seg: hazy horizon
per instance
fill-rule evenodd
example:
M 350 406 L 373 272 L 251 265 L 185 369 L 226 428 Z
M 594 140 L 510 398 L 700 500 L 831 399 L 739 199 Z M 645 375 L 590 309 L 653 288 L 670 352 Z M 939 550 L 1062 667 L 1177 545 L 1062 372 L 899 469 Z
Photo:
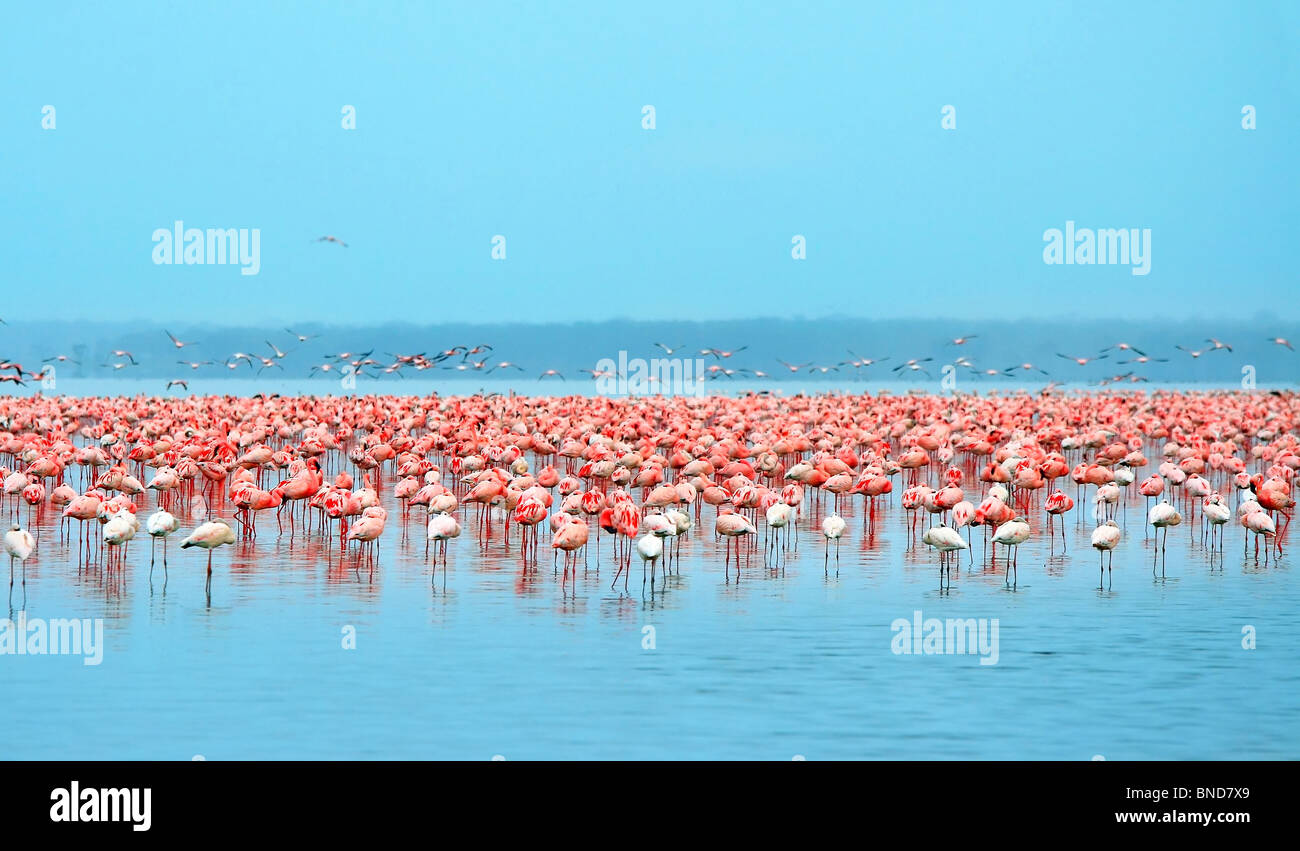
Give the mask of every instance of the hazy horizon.
M 1003 370 L 1027 362 L 1042 370 L 1017 370 L 1009 377 L 1035 387 L 1052 380 L 1081 385 L 1130 373 L 1153 382 L 1197 382 L 1235 386 L 1248 365 L 1259 384 L 1276 385 L 1300 381 L 1300 354 L 1270 341 L 1275 335 L 1300 341 L 1300 322 L 1224 320 L 1164 322 L 1159 328 L 1142 321 L 1111 321 L 865 320 L 840 318 L 815 320 L 757 319 L 708 322 L 669 321 L 550 323 L 387 323 L 347 326 L 303 323 L 292 330 L 313 338 L 301 343 L 280 326 L 203 326 L 186 323 L 30 322 L 16 320 L 0 328 L 0 357 L 21 363 L 28 372 L 39 372 L 43 361 L 61 354 L 82 363 L 56 363 L 57 375 L 66 378 L 251 378 L 262 365 L 225 366 L 236 352 L 272 359 L 271 376 L 298 379 L 309 377 L 313 367 L 340 361 L 330 356 L 348 352 L 352 361 L 367 351 L 377 364 L 366 369 L 376 371 L 395 362 L 395 356 L 423 354 L 432 359 L 447 348 L 489 345 L 493 348 L 469 358 L 460 352 L 427 371 L 404 366 L 401 376 L 384 375 L 383 380 L 417 377 L 440 380 L 514 377 L 531 380 L 551 368 L 573 380 L 605 359 L 668 357 L 657 342 L 675 350 L 672 356 L 737 370 L 758 370 L 774 381 L 793 377 L 803 382 L 865 380 L 939 381 L 944 366 L 966 357 L 973 367 L 958 363 L 955 374 L 965 385 L 983 380 L 974 370 Z M 1127 363 L 1135 354 L 1111 348 L 1104 358 L 1082 366 L 1059 356 L 1092 357 L 1119 343 L 1131 344 L 1153 360 L 1148 363 Z M 778 361 L 835 369 L 824 374 L 806 369 L 794 374 Z M 700 353 L 711 347 L 735 352 L 729 359 Z M 925 372 L 892 369 L 914 358 Z M 520 366 L 490 373 L 486 369 L 503 360 Z M 1213 350 L 1210 336 L 1232 346 L 1232 351 Z M 851 365 L 860 358 L 881 361 L 864 369 Z M 485 361 L 480 370 L 443 368 Z M 165 332 L 192 344 L 177 350 Z M 177 361 L 214 363 L 194 369 Z M 1204 352 L 1196 359 L 1177 345 Z M 112 351 L 128 350 L 137 363 Z M 971 337 L 962 345 L 951 344 L 956 337 Z

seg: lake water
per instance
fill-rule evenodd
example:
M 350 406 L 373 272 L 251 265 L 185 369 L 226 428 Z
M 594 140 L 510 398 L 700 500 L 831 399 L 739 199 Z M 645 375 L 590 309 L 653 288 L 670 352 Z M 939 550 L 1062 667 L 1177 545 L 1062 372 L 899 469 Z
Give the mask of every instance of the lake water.
M 43 388 L 39 379 L 29 379 L 25 386 L 4 385 L 4 395 L 130 396 L 140 394 L 182 397 L 190 394 L 248 396 L 263 394 L 332 396 L 375 394 L 416 395 L 467 395 L 481 392 L 538 396 L 571 394 L 592 396 L 599 392 L 596 382 L 581 374 L 566 378 L 503 377 L 501 373 L 470 377 L 427 379 L 418 374 L 410 378 L 356 378 L 355 387 L 345 387 L 338 377 L 289 378 L 271 370 L 255 378 L 219 378 L 196 374 L 179 374 L 189 385 L 167 389 L 167 379 L 76 378 L 59 376 L 53 388 Z M 890 377 L 800 376 L 761 380 L 744 377 L 712 379 L 695 385 L 701 395 L 736 395 L 748 392 L 764 392 L 788 396 L 799 393 L 904 394 L 909 392 L 948 393 L 938 379 L 906 381 Z M 1168 390 L 1240 390 L 1238 383 L 1162 383 L 1122 383 L 1103 388 L 1081 382 L 1056 385 L 1063 392 L 1113 390 L 1122 392 Z M 1017 379 L 974 379 L 962 377 L 953 389 L 963 393 L 1014 392 L 1022 389 L 1035 393 L 1047 386 L 1047 379 L 1029 382 Z M 1295 389 L 1286 384 L 1258 383 L 1259 391 Z
M 261 518 L 259 540 L 217 550 L 210 605 L 204 594 L 204 552 L 176 546 L 194 519 L 171 542 L 166 588 L 160 563 L 149 580 L 149 539 L 138 535 L 120 572 L 77 568 L 77 539 L 60 544 L 53 510 L 29 525 L 40 541 L 9 606 L 9 618 L 103 618 L 103 663 L 88 667 L 79 656 L 1 655 L 3 757 L 69 759 L 406 758 L 781 759 L 1195 759 L 1300 757 L 1300 665 L 1300 591 L 1288 552 L 1276 561 L 1242 555 L 1242 529 L 1231 524 L 1222 555 L 1209 553 L 1192 523 L 1171 531 L 1163 576 L 1153 570 L 1152 541 L 1143 541 L 1143 501 L 1133 493 L 1126 511 L 1127 531 L 1114 559 L 1113 590 L 1099 591 L 1097 560 L 1077 507 L 1066 522 L 1068 555 L 1049 543 L 1035 511 L 1035 537 L 1021 548 L 1017 587 L 1008 589 L 1002 568 L 981 564 L 981 532 L 975 532 L 975 566 L 961 561 L 948 591 L 940 591 L 936 557 L 924 545 L 908 546 L 906 514 L 897 503 L 879 510 L 873 536 L 865 536 L 860 497 L 843 509 L 850 528 L 827 572 L 818 524 L 827 507 L 806 506 L 798 546 L 767 566 L 761 539 L 742 565 L 740 580 L 724 578 L 724 544 L 714 539 L 712 508 L 686 537 L 671 578 L 643 592 L 635 555 L 629 594 L 609 586 L 614 573 L 606 536 L 570 589 L 562 589 L 544 534 L 536 572 L 522 568 L 517 536 L 504 549 L 498 523 L 486 548 L 475 542 L 473 511 L 460 511 L 465 534 L 450 546 L 446 592 L 432 586 L 420 515 L 413 513 L 407 539 L 389 496 L 390 520 L 373 570 L 325 553 L 321 539 L 276 534 L 274 516 Z M 921 618 L 998 619 L 997 664 L 981 664 L 978 654 L 895 654 L 893 622 Z M 1253 628 L 1257 649 L 1243 649 L 1245 627 Z M 344 649 L 348 627 L 355 629 L 355 649 Z

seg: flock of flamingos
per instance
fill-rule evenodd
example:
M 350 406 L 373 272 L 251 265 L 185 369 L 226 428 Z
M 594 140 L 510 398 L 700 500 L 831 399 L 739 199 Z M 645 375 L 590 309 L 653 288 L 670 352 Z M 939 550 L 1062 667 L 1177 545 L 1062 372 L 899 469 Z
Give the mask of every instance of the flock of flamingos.
M 25 594 L 27 562 L 42 546 L 22 522 L 40 529 L 44 512 L 59 512 L 56 531 L 71 563 L 73 520 L 78 525 L 77 569 L 121 571 L 140 528 L 151 538 L 151 576 L 159 543 L 166 573 L 168 537 L 182 537 L 180 548 L 205 550 L 209 602 L 214 550 L 256 536 L 271 512 L 279 534 L 315 536 L 327 558 L 374 564 L 385 533 L 415 516 L 427 527 L 426 562 L 432 550 L 432 582 L 441 564 L 445 589 L 449 545 L 471 524 L 479 547 L 516 535 L 525 571 L 536 569 L 541 526 L 549 529 L 553 566 L 564 555 L 562 589 L 594 543 L 598 568 L 602 535 L 626 591 L 633 557 L 640 558 L 643 585 L 668 569 L 683 536 L 707 523 L 725 546 L 725 570 L 739 577 L 763 537 L 765 561 L 796 545 L 800 520 L 820 517 L 827 571 L 850 524 L 840 515 L 846 500 L 859 500 L 864 536 L 892 515 L 907 528 L 908 548 L 923 544 L 936 550 L 942 588 L 961 559 L 974 562 L 973 528 L 983 526 L 983 557 L 994 570 L 1001 546 L 1008 586 L 1018 581 L 1017 549 L 1035 534 L 1062 535 L 1068 512 L 1085 513 L 1099 561 L 1099 583 L 1109 580 L 1115 550 L 1124 548 L 1123 506 L 1142 500 L 1158 558 L 1171 527 L 1194 522 L 1216 550 L 1232 525 L 1266 562 L 1281 548 L 1293 507 L 1292 480 L 1300 466 L 1300 394 L 1136 391 L 1082 394 L 866 395 L 610 398 L 577 396 L 355 397 L 0 398 L 0 459 L 11 597 L 17 562 Z

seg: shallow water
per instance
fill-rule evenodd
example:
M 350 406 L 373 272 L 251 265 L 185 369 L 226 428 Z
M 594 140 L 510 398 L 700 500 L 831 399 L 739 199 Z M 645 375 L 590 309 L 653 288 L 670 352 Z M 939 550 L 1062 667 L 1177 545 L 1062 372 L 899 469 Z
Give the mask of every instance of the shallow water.
M 1140 497 L 1126 508 L 1127 532 L 1115 559 L 1113 590 L 1099 591 L 1097 560 L 1076 509 L 1066 523 L 1068 554 L 1049 544 L 1040 523 L 1019 556 L 1019 583 L 1009 590 L 1002 569 L 981 565 L 981 532 L 974 533 L 974 568 L 961 561 L 948 591 L 940 591 L 936 558 L 922 545 L 908 549 L 906 515 L 897 504 L 879 509 L 874 536 L 865 536 L 860 499 L 843 509 L 850 529 L 827 571 L 818 523 L 825 509 L 808 505 L 798 539 L 777 568 L 765 565 L 762 532 L 736 578 L 724 579 L 724 544 L 714 539 L 711 507 L 685 539 L 670 578 L 642 591 L 640 563 L 633 564 L 629 594 L 609 587 L 614 572 L 605 535 L 570 589 L 563 589 L 544 539 L 536 572 L 523 572 L 517 534 L 504 549 L 499 521 L 486 549 L 474 540 L 474 513 L 461 511 L 465 534 L 450 546 L 446 592 L 431 583 L 421 523 L 413 520 L 404 541 L 395 505 L 372 572 L 352 551 L 340 565 L 336 542 L 328 565 L 320 537 L 277 536 L 274 516 L 261 518 L 259 540 L 217 550 L 210 606 L 204 595 L 204 553 L 170 546 L 167 583 L 159 561 L 151 585 L 149 539 L 137 536 L 119 573 L 77 567 L 77 537 L 63 545 L 47 508 L 23 586 L 14 585 L 11 618 L 104 618 L 103 663 L 87 667 L 79 656 L 0 656 L 6 699 L 0 702 L 5 758 L 400 758 L 804 758 L 1151 759 L 1298 757 L 1300 596 L 1288 553 L 1276 562 L 1242 555 L 1242 529 L 1230 526 L 1222 556 L 1209 554 L 1192 522 L 1172 531 L 1163 576 L 1153 570 L 1152 542 L 1144 540 Z M 925 618 L 998 618 L 998 662 L 982 666 L 978 655 L 895 655 L 891 623 L 920 610 Z M 1257 631 L 1257 650 L 1242 649 L 1247 624 Z M 342 648 L 346 626 L 355 627 L 356 649 Z M 642 649 L 646 626 L 654 626 L 654 649 Z

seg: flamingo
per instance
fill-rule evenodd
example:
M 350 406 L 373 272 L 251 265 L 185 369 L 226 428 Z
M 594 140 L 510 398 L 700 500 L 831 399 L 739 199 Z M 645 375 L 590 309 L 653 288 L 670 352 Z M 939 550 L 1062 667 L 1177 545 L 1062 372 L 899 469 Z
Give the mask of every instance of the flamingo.
M 727 548 L 727 554 L 728 580 L 730 559 L 731 539 L 736 539 L 736 555 L 737 578 L 739 582 L 740 570 L 740 538 L 747 535 L 756 533 L 756 529 L 749 520 L 742 515 L 734 513 L 718 514 L 715 523 L 715 533 L 728 539 Z
M 646 561 L 650 562 L 650 580 L 652 591 L 654 586 L 657 560 L 663 555 L 664 549 L 663 538 L 653 532 L 648 532 L 637 541 L 636 549 L 642 561 L 643 567 L 643 588 L 645 581 L 644 567 Z
M 589 527 L 583 520 L 571 519 L 554 531 L 551 547 L 555 550 L 565 552 L 564 573 L 562 579 L 562 588 L 568 579 L 570 568 L 570 562 L 574 557 L 574 553 L 585 546 L 589 537 Z M 576 586 L 576 563 L 573 569 Z
M 951 585 L 951 565 L 945 564 L 951 552 L 968 549 L 968 545 L 957 530 L 942 525 L 929 527 L 922 537 L 922 542 L 936 549 L 940 555 L 940 587 L 944 588 L 944 577 L 946 572 L 949 588 Z
M 210 601 L 212 569 L 212 551 L 221 546 L 235 543 L 236 538 L 234 530 L 227 521 L 219 519 L 203 523 L 182 541 L 181 548 L 199 547 L 208 551 L 206 574 L 205 591 Z
M 179 530 L 180 526 L 179 520 L 167 511 L 160 508 L 147 519 L 145 526 L 148 533 L 151 537 L 151 553 L 150 576 L 151 578 L 154 565 L 154 551 L 158 538 L 163 541 L 163 558 L 165 577 L 167 576 L 167 536 Z
M 1148 523 L 1155 528 L 1156 544 L 1156 549 L 1167 555 L 1167 544 L 1168 528 L 1181 525 L 1182 515 L 1169 503 L 1168 499 L 1163 499 L 1161 502 L 1152 507 L 1148 513 Z M 1159 533 L 1162 528 L 1165 532 L 1163 546 L 1160 541 Z
M 1216 493 L 1207 499 L 1203 506 L 1202 513 L 1203 518 L 1211 524 L 1211 546 L 1213 546 L 1213 536 L 1218 533 L 1220 540 L 1220 548 L 1222 544 L 1222 527 L 1231 520 L 1232 513 L 1220 495 Z
M 1049 536 L 1055 538 L 1052 528 L 1054 516 L 1062 518 L 1061 527 L 1061 536 L 1064 550 L 1066 543 L 1065 523 L 1062 516 L 1074 507 L 1074 501 L 1059 488 L 1048 496 L 1044 506 L 1049 518 Z
M 1256 536 L 1256 559 L 1258 555 L 1258 542 L 1261 537 L 1267 540 L 1271 538 L 1276 539 L 1276 527 L 1271 517 L 1262 509 L 1257 509 L 1247 514 L 1242 521 L 1243 527 Z M 1268 553 L 1271 545 L 1265 548 L 1265 562 L 1267 563 Z
M 1030 537 L 1031 533 L 1029 524 L 1021 516 L 1016 515 L 1013 519 L 997 527 L 991 540 L 995 544 L 1001 544 L 1009 548 L 1013 548 L 1013 552 L 1008 561 L 1006 573 L 1008 583 L 1010 583 L 1010 576 L 1014 567 L 1018 584 L 1018 547 Z
M 1104 562 L 1109 554 L 1109 563 L 1101 568 L 1103 572 L 1109 572 L 1113 567 L 1113 552 L 1120 542 L 1122 534 L 1120 529 L 1114 520 L 1108 520 L 1099 526 L 1091 533 L 1091 545 L 1099 551 L 1099 558 Z M 1099 589 L 1101 588 L 1099 578 Z
M 446 590 L 447 553 L 447 542 L 460 536 L 462 529 L 456 518 L 449 513 L 438 512 L 430 515 L 427 526 L 426 558 L 428 553 L 428 542 L 433 542 L 439 549 L 435 550 L 434 566 L 431 581 L 436 580 L 438 556 L 440 550 L 443 562 L 443 590 Z
M 166 334 L 175 348 L 180 350 L 189 345 L 196 345 L 196 343 L 191 341 L 190 342 L 182 341 L 164 329 Z
M 358 551 L 358 565 L 360 562 L 363 550 L 372 551 L 385 528 L 385 515 L 376 512 L 383 512 L 382 508 L 372 506 L 364 509 L 361 518 L 351 526 L 344 541 L 355 541 L 359 543 L 360 547 Z M 371 563 L 373 570 L 373 555 L 370 555 Z
M 840 556 L 839 551 L 840 541 L 847 527 L 846 521 L 838 515 L 833 514 L 826 517 L 823 521 L 821 529 L 826 542 L 826 547 L 824 559 L 824 569 L 828 571 L 830 542 L 835 541 L 837 570 L 838 574 Z
M 9 555 L 11 564 L 10 589 L 14 582 L 14 561 L 17 560 L 22 563 L 22 584 L 25 589 L 25 563 L 34 551 L 35 543 L 33 536 L 15 522 L 3 536 L 2 541 L 5 552 Z

